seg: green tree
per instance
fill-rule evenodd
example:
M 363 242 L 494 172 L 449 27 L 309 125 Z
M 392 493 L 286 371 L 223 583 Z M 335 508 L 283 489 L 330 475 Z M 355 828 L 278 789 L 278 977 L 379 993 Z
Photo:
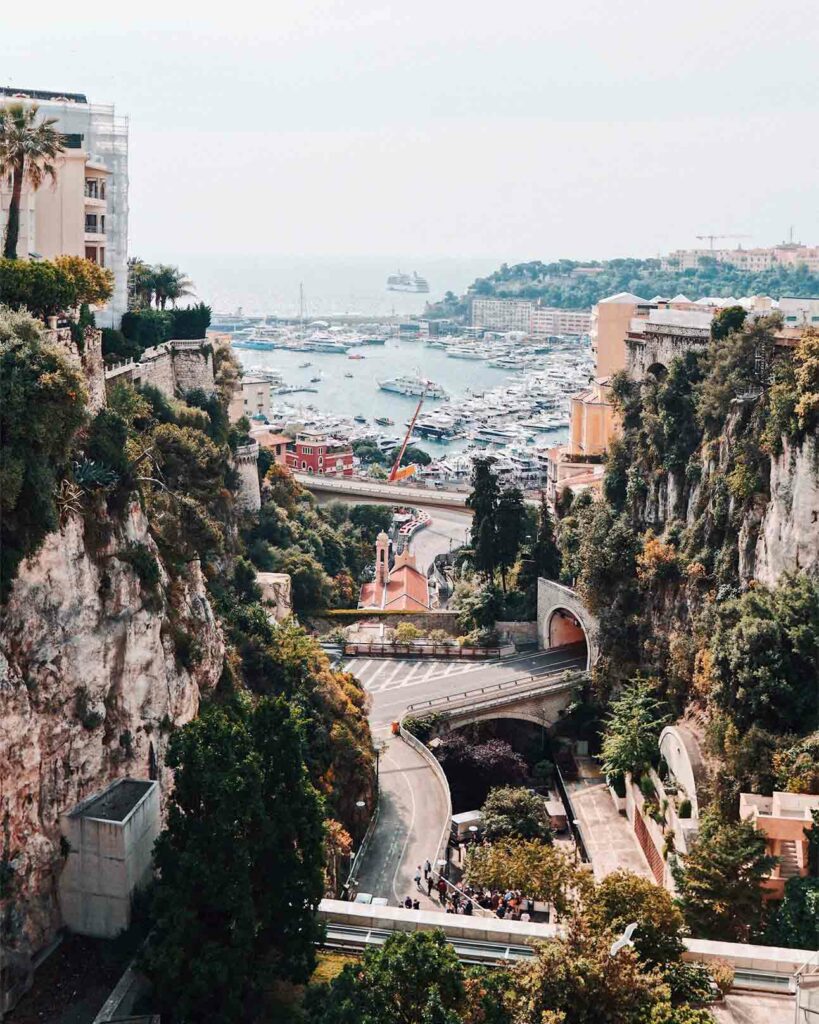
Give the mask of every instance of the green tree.
M 357 504 L 348 509 L 349 520 L 360 532 L 362 536 L 368 543 L 373 544 L 379 532 L 386 532 L 391 528 L 393 518 L 392 507 L 388 505 L 366 504 Z
M 464 874 L 471 885 L 499 890 L 516 889 L 535 899 L 551 903 L 560 915 L 568 914 L 578 894 L 589 884 L 589 876 L 576 866 L 572 857 L 563 851 L 559 844 L 551 844 L 536 840 L 502 839 L 495 842 L 479 845 L 468 850 Z
M 475 459 L 473 464 L 472 489 L 466 503 L 473 511 L 471 534 L 475 568 L 491 580 L 498 563 L 496 551 L 497 513 L 500 491 L 497 478 L 493 470 L 494 459 L 486 457 Z
M 730 334 L 741 330 L 744 326 L 747 314 L 743 307 L 735 305 L 720 310 L 713 319 L 711 327 L 711 337 L 717 341 L 722 340 Z
M 304 1006 L 309 1024 L 459 1024 L 464 1019 L 459 1011 L 463 1006 L 465 997 L 464 972 L 456 953 L 441 931 L 392 934 L 380 948 L 367 948 L 360 962 L 346 965 L 331 983 L 310 989 Z
M 301 725 L 284 699 L 261 699 L 254 709 L 247 700 L 236 700 L 227 707 L 207 706 L 203 714 L 172 736 L 167 764 L 176 771 L 167 824 L 156 843 L 155 858 L 158 880 L 152 903 L 153 932 L 143 960 L 161 1003 L 180 1022 L 218 1021 L 229 1024 L 244 1017 L 247 1005 L 264 976 L 304 982 L 312 971 L 319 929 L 314 915 L 323 890 L 322 809 L 320 798 L 308 780 L 302 757 Z
M 432 460 L 430 455 L 422 449 L 409 443 L 404 453 L 402 460 L 402 465 L 408 465 L 414 463 L 421 466 L 425 466 L 430 464 Z M 399 446 L 392 450 L 387 460 L 390 466 L 394 464 L 401 450 Z
M 331 583 L 321 564 L 313 556 L 303 552 L 294 551 L 287 554 L 282 560 L 280 571 L 289 574 L 291 578 L 293 604 L 296 611 L 313 610 L 329 606 L 331 595 Z
M 0 468 L 0 573 L 3 599 L 8 594 L 20 561 L 36 551 L 48 532 L 58 529 L 59 521 L 55 491 L 66 469 L 74 436 L 86 417 L 86 395 L 82 376 L 60 352 L 42 341 L 40 325 L 25 313 L 17 313 L 0 306 Z
M 46 178 L 56 181 L 56 170 L 55 161 L 63 149 L 62 137 L 56 128 L 57 118 L 44 118 L 38 121 L 38 105 L 20 102 L 14 102 L 0 108 L 0 178 L 11 177 L 11 192 L 3 253 L 6 259 L 16 259 L 19 234 L 21 194 L 25 182 L 34 191 L 40 188 Z
M 556 541 L 553 518 L 544 492 L 541 492 L 538 514 L 538 525 L 536 537 L 532 550 L 532 557 L 536 576 L 559 581 L 561 564 L 560 552 Z
M 658 757 L 657 742 L 662 729 L 670 719 L 663 703 L 656 698 L 654 685 L 649 679 L 637 678 L 627 685 L 619 698 L 612 702 L 610 711 L 605 724 L 602 747 L 603 769 L 606 775 L 612 777 L 623 777 L 626 773 L 639 774 L 650 766 Z
M 516 562 L 525 533 L 526 521 L 526 510 L 522 492 L 516 486 L 502 489 L 499 496 L 496 509 L 495 548 L 495 559 L 501 574 L 502 587 L 505 594 L 508 572 Z
M 489 842 L 504 838 L 535 839 L 548 843 L 552 843 L 553 837 L 550 820 L 543 797 L 529 789 L 522 787 L 500 787 L 491 789 L 481 809 L 484 836 Z
M 819 693 L 816 686 L 805 686 L 805 680 L 816 677 L 819 654 L 819 583 L 803 573 L 782 576 L 774 589 L 757 586 L 735 599 L 718 605 L 716 624 L 710 644 L 712 659 L 712 698 L 718 707 L 726 711 L 742 732 L 757 724 L 777 733 L 800 733 L 819 722 Z
M 766 931 L 765 941 L 771 945 L 814 950 L 819 948 L 819 877 L 793 877 L 786 882 L 783 900 L 777 905 Z
M 701 938 L 738 942 L 747 940 L 761 924 L 764 904 L 761 884 L 777 862 L 777 858 L 767 854 L 765 832 L 757 831 L 751 821 L 732 822 L 719 820 L 717 816 L 706 814 L 701 820 L 700 829 L 689 850 L 674 867 L 680 906 L 691 932 Z
M 638 927 L 633 936 L 634 948 L 640 958 L 650 964 L 662 964 L 678 960 L 684 951 L 682 939 L 685 922 L 680 910 L 676 907 L 670 893 L 653 882 L 625 870 L 618 870 L 606 876 L 590 893 L 584 909 L 586 920 L 593 931 L 599 933 L 606 931 L 619 937 L 630 923 L 637 922 Z
M 157 307 L 164 311 L 169 301 L 174 308 L 179 298 L 194 295 L 193 282 L 182 273 L 178 267 L 165 264 L 158 264 L 152 268 L 152 289 Z

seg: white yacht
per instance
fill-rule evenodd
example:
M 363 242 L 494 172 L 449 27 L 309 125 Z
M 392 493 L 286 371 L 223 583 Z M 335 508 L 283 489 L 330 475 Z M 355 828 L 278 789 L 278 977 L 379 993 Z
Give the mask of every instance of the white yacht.
M 448 399 L 448 394 L 442 386 L 433 381 L 425 380 L 419 376 L 403 375 L 392 379 L 378 382 L 380 389 L 409 396 L 425 396 L 432 399 Z

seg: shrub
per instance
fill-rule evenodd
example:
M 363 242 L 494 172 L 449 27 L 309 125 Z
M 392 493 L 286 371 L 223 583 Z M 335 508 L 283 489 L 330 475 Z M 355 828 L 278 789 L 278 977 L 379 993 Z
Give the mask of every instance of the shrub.
M 680 802 L 678 810 L 678 816 L 681 818 L 690 818 L 692 811 L 692 805 L 690 800 L 686 798 Z
M 113 294 L 114 276 L 111 270 L 83 257 L 71 255 L 60 255 L 55 258 L 53 263 L 72 285 L 75 295 L 74 305 L 93 304 L 98 305 L 106 302 Z
M 171 337 L 175 339 L 187 340 L 204 339 L 211 322 L 211 308 L 202 302 L 189 307 L 170 310 L 171 324 Z
M 411 643 L 423 636 L 423 631 L 419 629 L 411 623 L 403 622 L 395 629 L 395 642 L 399 644 L 406 644 Z
M 0 259 L 0 302 L 16 310 L 27 310 L 33 315 L 40 318 L 61 314 L 77 306 L 77 290 L 72 278 L 50 261 L 39 261 Z
M 102 346 L 102 353 L 106 363 L 111 364 L 128 360 L 139 360 L 143 348 L 136 342 L 127 338 L 121 331 L 103 327 L 101 334 Z
M 128 339 L 138 344 L 142 350 L 156 346 L 170 339 L 172 334 L 173 319 L 170 312 L 146 309 L 137 311 L 129 311 L 123 315 L 120 328 L 123 335 Z
M 92 709 L 89 692 L 85 686 L 81 686 L 76 690 L 75 699 L 75 708 L 77 716 L 84 728 L 91 732 L 103 723 L 104 715 Z
M 404 720 L 403 725 L 404 729 L 416 738 L 423 743 L 427 743 L 432 736 L 442 719 L 441 713 L 434 712 L 423 716 L 409 716 Z
M 141 543 L 132 543 L 126 549 L 118 554 L 119 559 L 131 565 L 138 577 L 142 588 L 147 591 L 152 591 L 159 585 L 161 577 L 157 559 L 147 546 Z

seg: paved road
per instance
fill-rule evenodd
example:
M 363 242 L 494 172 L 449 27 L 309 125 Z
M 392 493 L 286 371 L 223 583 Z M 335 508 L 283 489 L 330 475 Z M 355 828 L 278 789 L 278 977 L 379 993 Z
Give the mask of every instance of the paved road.
M 581 665 L 581 659 L 561 652 L 538 652 L 487 663 L 470 663 L 416 659 L 378 659 L 356 658 L 348 661 L 343 667 L 357 676 L 371 695 L 370 723 L 375 741 L 386 741 L 386 748 L 380 759 L 380 814 L 372 841 L 358 873 L 358 890 L 386 897 L 392 906 L 409 894 L 417 895 L 423 907 L 437 907 L 437 902 L 416 891 L 413 878 L 417 866 L 427 858 L 433 859 L 443 832 L 448 826 L 446 802 L 434 773 L 422 756 L 398 737 L 390 736 L 390 723 L 398 719 L 410 704 L 449 694 L 455 694 L 528 674 L 540 675 Z

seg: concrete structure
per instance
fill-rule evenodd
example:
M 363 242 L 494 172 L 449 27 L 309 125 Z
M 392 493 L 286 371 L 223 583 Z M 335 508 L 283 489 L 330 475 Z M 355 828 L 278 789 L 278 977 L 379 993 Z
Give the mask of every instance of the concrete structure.
M 779 301 L 778 306 L 783 318 L 784 328 L 802 328 L 811 326 L 819 329 L 819 297 L 806 298 L 800 297 L 782 296 Z M 819 274 L 819 265 L 815 271 Z
M 781 859 L 773 869 L 764 886 L 767 898 L 782 899 L 787 878 L 802 877 L 808 874 L 808 844 L 804 832 L 812 823 L 811 811 L 819 809 L 819 794 L 800 794 L 775 791 L 771 797 L 745 793 L 740 794 L 740 819 L 751 821 L 756 829 L 765 833 L 769 853 Z
M 59 899 L 64 924 L 73 932 L 100 938 L 114 938 L 130 926 L 133 894 L 147 884 L 151 877 L 153 845 L 161 826 L 158 782 L 126 778 L 117 781 L 102 792 L 87 799 L 61 818 L 61 829 L 68 846 L 68 852 L 59 883 Z
M 257 572 L 256 580 L 262 592 L 262 600 L 270 609 L 271 616 L 277 621 L 282 621 L 293 614 L 292 601 L 292 583 L 290 575 L 285 573 L 263 572 Z
M 571 310 L 537 306 L 531 312 L 529 332 L 533 337 L 543 337 L 553 335 L 574 335 L 579 336 L 589 334 L 591 326 L 591 311 Z
M 426 576 L 416 568 L 414 556 L 406 545 L 395 557 L 393 568 L 389 569 L 389 536 L 383 530 L 377 537 L 376 548 L 375 579 L 373 583 L 366 583 L 361 586 L 358 608 L 369 609 L 400 610 L 426 610 L 430 608 L 429 590 Z
M 554 581 L 540 578 L 538 582 L 537 617 L 539 646 L 545 650 L 570 644 L 585 643 L 587 652 L 586 667 L 591 668 L 596 662 L 599 652 L 598 642 L 599 624 L 596 618 L 588 611 L 575 591 Z
M 47 182 L 34 194 L 25 185 L 21 207 L 21 225 L 18 254 L 22 259 L 31 254 L 49 258 L 64 254 L 86 257 L 111 269 L 115 280 L 113 297 L 103 311 L 97 311 L 97 326 L 117 326 L 127 306 L 128 172 L 128 120 L 117 116 L 113 105 L 92 104 L 81 94 L 0 87 L 0 104 L 19 102 L 37 104 L 40 118 L 56 118 L 56 127 L 64 136 L 65 151 L 57 161 L 56 183 Z M 0 185 L 0 234 L 5 230 L 10 192 L 5 182 Z
M 237 448 L 234 453 L 234 460 L 240 479 L 240 484 L 237 496 L 237 504 L 241 510 L 251 512 L 260 510 L 261 504 L 261 498 L 258 471 L 258 460 L 259 446 L 254 440 L 252 443 Z
M 537 304 L 531 300 L 488 298 L 472 298 L 471 303 L 471 323 L 473 327 L 502 331 L 518 331 L 528 334 L 530 330 L 532 314 Z
M 309 474 L 335 476 L 353 476 L 353 452 L 349 443 L 321 434 L 304 432 L 299 434 L 287 453 L 287 464 L 291 470 L 300 470 Z

